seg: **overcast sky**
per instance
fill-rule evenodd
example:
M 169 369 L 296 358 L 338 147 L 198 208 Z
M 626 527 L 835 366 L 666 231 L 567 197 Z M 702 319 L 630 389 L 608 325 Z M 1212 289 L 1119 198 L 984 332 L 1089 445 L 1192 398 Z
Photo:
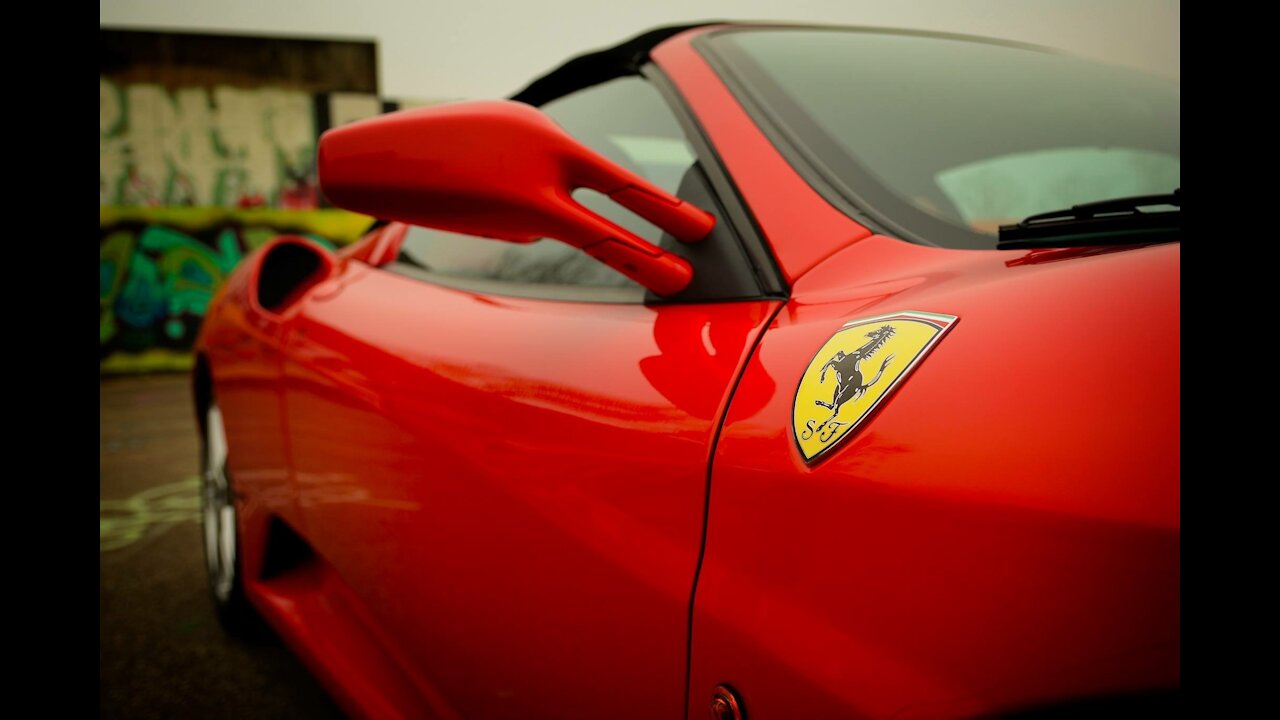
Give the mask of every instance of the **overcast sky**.
M 359 0 L 219 0 L 215 2 L 160 0 L 100 0 L 100 24 L 105 27 L 365 39 L 377 40 L 383 96 L 432 99 L 504 97 L 574 54 L 614 43 L 651 27 L 707 19 L 782 19 L 959 32 L 1036 43 L 1174 78 L 1180 77 L 1180 12 L 1177 0 L 681 0 L 610 2 L 606 0 Z

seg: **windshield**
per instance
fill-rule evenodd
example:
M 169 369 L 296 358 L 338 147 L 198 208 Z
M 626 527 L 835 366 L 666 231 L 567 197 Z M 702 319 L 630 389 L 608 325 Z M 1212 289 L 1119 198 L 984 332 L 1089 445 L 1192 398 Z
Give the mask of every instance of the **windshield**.
M 703 47 L 750 111 L 801 174 L 839 208 L 865 214 L 902 238 L 947 247 L 994 247 L 998 227 L 1038 213 L 1116 197 L 1168 193 L 1180 186 L 1179 83 L 1039 49 L 948 37 L 834 29 L 735 29 L 711 34 Z

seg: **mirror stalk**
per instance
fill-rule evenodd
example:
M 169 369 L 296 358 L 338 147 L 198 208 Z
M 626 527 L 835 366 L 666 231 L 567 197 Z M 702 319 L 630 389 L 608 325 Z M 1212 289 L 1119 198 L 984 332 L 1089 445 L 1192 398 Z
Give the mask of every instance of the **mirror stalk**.
M 571 192 L 581 187 L 599 192 L 685 243 L 702 241 L 715 225 L 714 215 L 680 199 L 578 142 L 538 109 L 515 101 L 468 101 L 392 113 L 329 130 L 321 137 L 318 155 L 320 186 L 332 205 L 389 220 L 518 243 L 554 238 L 580 249 L 664 298 L 677 294 L 690 284 L 694 273 L 687 260 L 666 251 L 577 203 Z

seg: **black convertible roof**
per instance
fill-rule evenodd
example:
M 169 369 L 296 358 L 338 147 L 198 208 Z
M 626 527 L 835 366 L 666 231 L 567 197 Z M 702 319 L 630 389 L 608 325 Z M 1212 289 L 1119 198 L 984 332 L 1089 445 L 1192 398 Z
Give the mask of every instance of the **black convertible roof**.
M 509 98 L 535 106 L 539 106 L 570 93 L 620 77 L 638 74 L 639 69 L 649 58 L 650 51 L 665 40 L 686 30 L 715 25 L 731 25 L 739 27 L 807 29 L 836 29 L 862 32 L 958 40 L 1014 47 L 1053 54 L 1065 54 L 1060 50 L 1027 43 L 955 33 L 866 26 L 820 25 L 805 23 L 724 21 L 720 20 L 667 26 L 652 29 L 613 46 L 582 54 L 571 59 L 532 82 Z
M 620 77 L 634 75 L 647 60 L 651 50 L 666 39 L 689 29 L 711 25 L 725 24 L 725 21 L 706 21 L 690 24 L 666 26 L 647 31 L 613 46 L 582 54 L 571 59 L 531 83 L 510 97 L 510 99 L 538 106 L 575 91 Z

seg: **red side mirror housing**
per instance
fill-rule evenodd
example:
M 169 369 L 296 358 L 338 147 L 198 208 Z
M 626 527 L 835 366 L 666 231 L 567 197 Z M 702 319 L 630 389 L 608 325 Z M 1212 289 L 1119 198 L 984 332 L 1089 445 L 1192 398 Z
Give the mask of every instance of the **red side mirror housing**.
M 578 142 L 538 109 L 515 101 L 468 101 L 391 113 L 326 131 L 320 139 L 318 165 L 321 188 L 333 205 L 390 220 L 519 243 L 551 237 L 579 248 L 663 297 L 681 292 L 692 280 L 692 269 L 684 259 L 663 250 L 577 203 L 570 193 L 581 187 L 600 192 L 684 242 L 696 242 L 706 237 L 716 222 L 712 214 L 677 198 Z

